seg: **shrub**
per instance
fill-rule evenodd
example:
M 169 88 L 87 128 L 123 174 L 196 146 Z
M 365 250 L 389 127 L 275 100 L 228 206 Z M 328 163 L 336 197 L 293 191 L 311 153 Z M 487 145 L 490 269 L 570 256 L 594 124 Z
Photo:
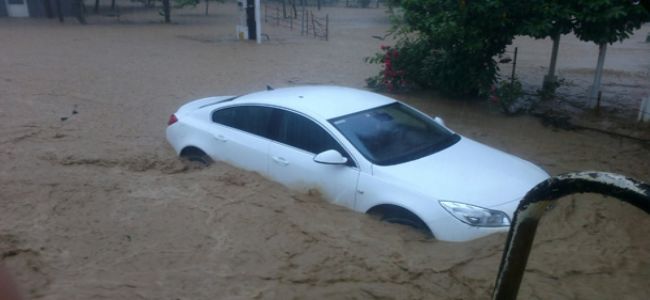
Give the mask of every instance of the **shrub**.
M 401 91 L 408 89 L 408 85 L 405 76 L 405 68 L 408 64 L 400 53 L 397 47 L 381 46 L 381 51 L 374 56 L 365 58 L 365 61 L 369 63 L 376 63 L 382 65 L 382 69 L 378 75 L 366 79 L 367 85 L 376 90 L 392 92 Z
M 520 103 L 524 94 L 521 82 L 516 79 L 512 80 L 505 80 L 498 82 L 491 87 L 488 98 L 490 102 L 498 106 L 502 112 L 509 115 L 513 115 L 521 111 L 523 107 Z
M 451 96 L 470 96 L 487 95 L 492 84 L 496 81 L 498 69 L 494 56 L 504 53 L 506 45 L 511 44 L 515 31 L 513 24 L 518 18 L 517 12 L 521 8 L 519 4 L 507 6 L 501 1 L 475 1 L 429 0 L 399 0 L 402 14 L 393 16 L 395 26 L 394 31 L 399 38 L 395 46 L 398 50 L 402 63 L 399 68 L 405 72 L 403 76 L 406 80 L 425 88 L 431 88 Z

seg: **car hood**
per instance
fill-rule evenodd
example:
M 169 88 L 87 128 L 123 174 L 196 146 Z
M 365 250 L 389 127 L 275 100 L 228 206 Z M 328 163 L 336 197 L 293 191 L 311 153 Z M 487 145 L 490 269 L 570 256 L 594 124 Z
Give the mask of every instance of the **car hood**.
M 462 136 L 457 143 L 444 150 L 422 158 L 401 164 L 389 166 L 373 166 L 373 175 L 407 186 L 413 187 L 425 194 L 440 200 L 449 200 L 486 207 L 494 207 L 512 201 L 518 201 L 531 189 L 536 185 L 550 176 L 537 166 L 527 161 L 479 143 Z

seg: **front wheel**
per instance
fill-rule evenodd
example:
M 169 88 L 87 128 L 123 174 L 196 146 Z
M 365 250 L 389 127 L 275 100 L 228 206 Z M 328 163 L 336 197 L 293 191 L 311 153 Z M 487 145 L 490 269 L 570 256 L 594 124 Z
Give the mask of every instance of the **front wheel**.
M 398 224 L 409 226 L 418 230 L 426 233 L 430 235 L 432 234 L 428 227 L 418 216 L 406 209 L 402 208 L 398 206 L 386 206 L 373 209 L 368 212 L 371 215 L 377 216 L 381 221 Z

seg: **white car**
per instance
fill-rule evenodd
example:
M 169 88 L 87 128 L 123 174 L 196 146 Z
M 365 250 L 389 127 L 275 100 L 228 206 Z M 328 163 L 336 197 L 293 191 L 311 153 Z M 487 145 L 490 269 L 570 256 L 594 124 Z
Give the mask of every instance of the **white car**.
M 181 157 L 208 163 L 212 160 L 219 160 L 249 171 L 253 171 L 293 189 L 303 191 L 315 188 L 328 200 L 360 212 L 379 215 L 383 220 L 410 225 L 428 232 L 441 241 L 466 241 L 497 232 L 508 231 L 513 212 L 526 192 L 549 176 L 546 172 L 531 163 L 461 136 L 446 128 L 440 118 L 433 118 L 403 103 L 378 94 L 350 88 L 327 86 L 311 86 L 269 90 L 241 96 L 223 96 L 198 99 L 181 106 L 170 118 L 166 133 L 169 142 Z

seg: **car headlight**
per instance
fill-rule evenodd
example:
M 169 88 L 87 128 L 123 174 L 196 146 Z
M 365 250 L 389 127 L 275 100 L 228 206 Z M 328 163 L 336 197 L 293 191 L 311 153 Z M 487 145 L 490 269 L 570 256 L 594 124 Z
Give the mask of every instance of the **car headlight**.
M 488 227 L 510 226 L 510 219 L 504 212 L 457 202 L 445 201 L 439 201 L 443 208 L 456 218 L 465 223 L 473 226 Z

